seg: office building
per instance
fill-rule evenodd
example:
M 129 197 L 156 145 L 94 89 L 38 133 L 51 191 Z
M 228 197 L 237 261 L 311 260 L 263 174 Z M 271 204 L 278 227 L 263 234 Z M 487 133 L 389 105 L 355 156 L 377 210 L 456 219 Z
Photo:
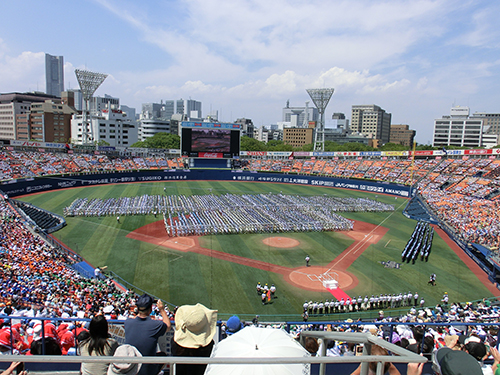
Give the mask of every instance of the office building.
M 10 93 L 0 94 L 0 140 L 14 140 L 17 136 L 17 123 L 19 118 L 25 127 L 27 119 L 26 116 L 20 118 L 19 115 L 30 114 L 31 104 L 34 103 L 40 103 L 46 100 L 59 99 L 57 97 L 38 92 L 33 93 Z M 23 128 L 23 132 L 26 132 L 25 128 Z
M 363 135 L 355 134 L 351 133 L 349 129 L 338 127 L 336 128 L 325 128 L 324 133 L 325 138 L 325 142 L 327 141 L 334 142 L 339 144 L 352 143 L 361 143 L 365 145 L 369 144 L 370 139 Z
M 269 133 L 268 129 L 265 128 L 267 127 L 261 126 L 260 128 L 256 129 L 254 129 L 254 134 L 253 138 L 261 142 L 267 143 L 269 140 Z
M 349 120 L 347 119 L 346 118 L 344 113 L 333 113 L 332 118 L 333 119 L 326 124 L 325 123 L 325 127 L 334 128 L 338 128 L 345 129 L 349 130 Z
M 82 111 L 83 109 L 83 95 L 81 91 L 81 89 L 68 89 L 67 92 L 72 92 L 74 97 L 74 106 L 77 111 Z
M 176 101 L 176 114 L 182 114 L 188 117 L 188 121 L 193 120 L 202 119 L 202 103 L 191 99 L 187 100 L 180 99 Z
M 88 139 L 93 143 L 99 144 L 101 140 L 114 147 L 128 147 L 138 141 L 138 128 L 136 124 L 128 118 L 126 113 L 118 109 L 110 109 L 106 108 L 101 110 L 101 112 L 91 118 L 91 129 L 87 129 L 87 133 L 93 139 Z M 74 114 L 71 120 L 71 138 L 75 144 L 83 144 L 82 114 Z
M 59 98 L 64 89 L 64 65 L 63 56 L 53 56 L 46 53 L 45 56 L 45 65 L 46 87 L 46 94 L 55 96 Z
M 47 142 L 66 143 L 70 142 L 71 134 L 71 120 L 72 116 L 76 111 L 73 106 L 66 104 L 69 101 L 71 105 L 72 97 L 66 97 L 65 101 L 58 99 L 47 100 L 42 103 L 32 103 L 30 114 L 28 134 L 28 140 L 33 140 L 41 142 Z M 22 139 L 20 133 L 22 126 L 18 125 L 21 127 L 18 131 L 18 139 Z
M 409 125 L 401 124 L 395 124 L 391 125 L 390 138 L 390 142 L 393 143 L 403 145 L 407 147 L 412 147 L 414 142 L 415 135 L 417 131 L 409 129 Z
M 139 141 L 144 141 L 148 138 L 153 136 L 158 133 L 162 133 L 177 134 L 177 127 L 171 127 L 171 120 L 157 119 L 141 119 L 139 123 L 139 128 L 138 133 Z
M 473 119 L 483 119 L 483 126 L 484 134 L 500 134 L 500 113 L 475 112 L 470 118 Z
M 90 111 L 93 115 L 97 115 L 105 109 L 109 109 L 118 110 L 120 107 L 120 102 L 119 98 L 113 97 L 109 95 L 105 94 L 104 97 L 93 96 L 90 101 Z
M 125 113 L 127 114 L 128 119 L 130 119 L 132 121 L 136 121 L 137 119 L 136 113 L 136 109 L 122 104 L 121 106 L 120 104 L 120 110 Z
M 142 113 L 141 111 L 140 119 L 159 119 L 163 117 L 161 115 L 162 103 L 143 103 L 142 106 Z
M 350 128 L 353 133 L 360 133 L 370 138 L 377 139 L 383 144 L 390 142 L 391 118 L 391 114 L 386 112 L 384 109 L 376 105 L 353 105 L 352 108 L 351 123 Z
M 179 99 L 181 100 L 166 100 L 164 103 L 163 99 L 160 103 L 143 103 L 140 118 L 143 119 L 155 119 L 170 120 L 174 114 L 179 114 L 183 115 L 186 121 L 193 120 L 202 120 L 202 103 L 191 99 L 187 100 Z
M 285 127 L 283 131 L 283 143 L 291 145 L 294 147 L 302 147 L 307 144 L 313 144 L 313 139 L 316 122 L 310 120 L 308 128 L 300 127 Z
M 287 101 L 286 106 L 282 111 L 282 122 L 285 122 L 289 124 L 289 126 L 296 127 L 300 127 L 309 128 L 309 121 L 318 121 L 319 117 L 319 113 L 316 107 L 308 107 L 308 102 L 306 102 L 306 106 L 302 107 L 289 107 L 289 101 Z
M 471 148 L 476 147 L 483 147 L 482 135 L 483 133 L 483 119 L 479 117 L 469 117 L 470 111 L 468 107 L 457 106 L 450 109 L 450 116 L 444 116 L 440 119 L 436 119 L 434 122 L 433 147 L 439 147 L 452 146 L 467 147 Z
M 240 118 L 235 121 L 236 124 L 240 124 L 241 125 L 240 134 L 242 136 L 247 136 L 251 138 L 255 137 L 254 136 L 254 130 L 255 128 L 253 123 L 251 119 L 241 118 Z
M 170 120 L 175 113 L 175 101 L 173 100 L 168 100 L 164 102 L 166 103 L 161 103 L 160 114 L 160 118 L 167 120 Z

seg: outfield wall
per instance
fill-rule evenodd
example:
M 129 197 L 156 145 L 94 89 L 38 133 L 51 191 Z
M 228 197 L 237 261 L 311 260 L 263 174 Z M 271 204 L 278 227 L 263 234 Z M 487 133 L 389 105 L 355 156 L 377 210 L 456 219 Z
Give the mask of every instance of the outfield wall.
M 190 170 L 165 170 L 130 172 L 72 175 L 46 177 L 12 180 L 2 183 L 0 189 L 5 194 L 11 197 L 66 188 L 96 186 L 96 185 L 141 182 L 156 182 L 193 181 L 197 180 L 210 181 L 232 181 L 282 183 L 306 186 L 312 186 L 342 188 L 403 197 L 410 197 L 412 193 L 411 187 L 402 185 L 380 182 L 307 175 L 291 175 L 280 173 L 267 173 L 236 170 L 215 170 L 194 169 Z

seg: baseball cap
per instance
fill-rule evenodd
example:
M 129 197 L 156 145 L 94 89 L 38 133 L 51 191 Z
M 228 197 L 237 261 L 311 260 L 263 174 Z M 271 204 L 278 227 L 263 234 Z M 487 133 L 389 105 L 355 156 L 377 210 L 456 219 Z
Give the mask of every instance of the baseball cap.
M 145 310 L 149 309 L 152 305 L 154 301 L 152 297 L 147 294 L 143 294 L 137 299 L 136 304 L 137 308 L 140 310 Z

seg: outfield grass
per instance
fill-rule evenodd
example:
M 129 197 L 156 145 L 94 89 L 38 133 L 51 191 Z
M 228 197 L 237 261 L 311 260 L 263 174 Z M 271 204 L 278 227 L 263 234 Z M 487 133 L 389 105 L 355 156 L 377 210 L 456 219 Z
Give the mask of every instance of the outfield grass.
M 300 314 L 304 300 L 324 300 L 333 297 L 327 292 L 310 292 L 288 284 L 281 275 L 198 254 L 178 251 L 125 237 L 129 232 L 160 219 L 160 216 L 134 216 L 120 217 L 120 223 L 113 217 L 94 218 L 90 217 L 66 218 L 67 226 L 53 235 L 95 266 L 105 266 L 129 282 L 176 305 L 202 303 L 223 313 L 256 314 L 265 315 Z M 360 282 L 355 288 L 346 291 L 350 296 L 416 291 L 425 298 L 427 306 L 438 303 L 444 292 L 448 292 L 452 301 L 468 301 L 492 295 L 439 236 L 435 235 L 429 262 L 418 261 L 415 265 L 403 263 L 400 269 L 384 268 L 380 261 L 401 261 L 401 253 L 417 222 L 403 216 L 402 211 L 407 201 L 403 199 L 339 189 L 267 183 L 200 181 L 178 181 L 165 183 L 139 183 L 76 188 L 28 196 L 20 199 L 58 214 L 75 199 L 83 197 L 96 198 L 162 194 L 165 186 L 167 194 L 189 194 L 228 193 L 278 193 L 302 195 L 368 196 L 395 205 L 396 211 L 392 213 L 345 213 L 345 217 L 388 227 L 389 231 L 378 243 L 371 246 L 346 270 L 357 276 Z M 308 233 L 290 233 L 279 235 L 299 239 L 301 246 L 291 249 L 277 249 L 262 244 L 265 234 L 227 235 L 200 237 L 200 244 L 204 247 L 291 268 L 304 266 L 304 259 L 307 254 L 315 265 L 326 265 L 354 241 L 342 232 Z M 277 298 L 272 304 L 263 306 L 254 288 L 257 282 L 277 285 Z M 432 287 L 427 284 L 430 273 L 437 273 L 437 287 Z

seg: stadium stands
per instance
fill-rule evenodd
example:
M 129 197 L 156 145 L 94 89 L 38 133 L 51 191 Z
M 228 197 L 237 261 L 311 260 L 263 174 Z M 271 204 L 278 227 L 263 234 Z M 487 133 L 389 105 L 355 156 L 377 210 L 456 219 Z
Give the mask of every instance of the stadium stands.
M 135 295 L 127 290 L 120 290 L 111 279 L 85 278 L 72 267 L 80 261 L 77 257 L 54 248 L 32 233 L 7 200 L 2 197 L 0 201 L 0 256 L 2 263 L 0 270 L 0 315 L 11 315 L 0 323 L 0 340 L 8 331 L 10 341 L 0 341 L 1 345 L 13 343 L 12 352 L 25 352 L 36 333 L 34 319 L 76 317 L 83 320 L 99 312 L 110 318 L 122 319 L 129 316 Z M 316 174 L 399 183 L 408 185 L 416 182 L 418 197 L 404 210 L 408 216 L 428 222 L 432 220 L 427 206 L 435 217 L 449 225 L 464 242 L 472 242 L 492 248 L 499 246 L 500 217 L 497 197 L 500 190 L 500 161 L 489 158 L 453 159 L 440 159 L 418 160 L 412 163 L 406 159 L 320 160 L 305 159 L 293 160 L 258 159 L 249 161 L 248 168 L 252 170 L 287 173 Z M 486 300 L 467 304 L 443 302 L 434 308 L 415 308 L 408 304 L 406 310 L 390 317 L 379 316 L 374 325 L 364 325 L 348 322 L 318 324 L 304 323 L 272 325 L 276 328 L 285 327 L 298 338 L 303 331 L 321 331 L 368 332 L 411 350 L 409 343 L 415 341 L 416 347 L 424 347 L 429 351 L 446 345 L 447 338 L 464 326 L 430 329 L 424 332 L 412 326 L 440 322 L 459 322 L 469 324 L 480 322 L 489 326 L 479 326 L 468 332 L 492 346 L 497 342 L 498 330 L 492 323 L 498 321 L 500 309 Z M 42 176 L 148 169 L 176 169 L 185 166 L 180 158 L 169 159 L 159 156 L 142 158 L 110 157 L 103 155 L 51 153 L 47 152 L 2 150 L 0 154 L 0 178 L 5 181 Z M 61 218 L 24 203 L 12 201 L 41 229 L 48 232 L 62 225 Z M 344 343 L 336 342 L 324 352 L 337 356 L 350 355 L 351 347 Z M 65 323 L 55 323 L 60 334 L 59 343 L 62 347 Z M 142 208 L 146 197 L 137 197 L 137 206 Z M 423 239 L 430 231 L 427 227 L 421 231 Z M 73 329 L 80 329 L 77 323 Z

